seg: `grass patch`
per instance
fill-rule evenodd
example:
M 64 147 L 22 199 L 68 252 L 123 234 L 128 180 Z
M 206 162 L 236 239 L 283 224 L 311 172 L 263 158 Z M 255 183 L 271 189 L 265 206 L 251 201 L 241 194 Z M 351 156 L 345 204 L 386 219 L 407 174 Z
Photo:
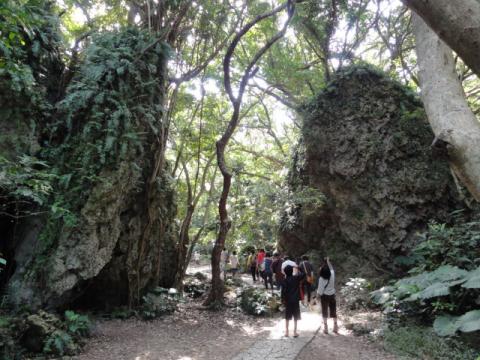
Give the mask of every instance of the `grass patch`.
M 457 339 L 447 338 L 442 338 L 436 335 L 432 328 L 426 328 L 418 326 L 407 326 L 400 327 L 386 331 L 384 335 L 384 346 L 386 350 L 399 356 L 424 359 L 439 360 L 449 359 L 450 360 L 474 360 L 480 358 L 480 352 L 470 348 L 465 344 Z

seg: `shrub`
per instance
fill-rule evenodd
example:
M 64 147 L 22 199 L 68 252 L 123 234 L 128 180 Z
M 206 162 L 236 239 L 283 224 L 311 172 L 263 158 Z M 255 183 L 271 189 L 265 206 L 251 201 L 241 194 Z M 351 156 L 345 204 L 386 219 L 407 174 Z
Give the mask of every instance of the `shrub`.
M 462 215 L 457 213 L 453 215 L 457 218 L 457 223 L 453 226 L 449 226 L 435 222 L 430 222 L 427 233 L 423 234 L 424 240 L 417 245 L 413 250 L 410 258 L 415 266 L 410 272 L 415 273 L 419 273 L 425 271 L 432 271 L 442 265 L 448 265 L 457 266 L 467 270 L 472 270 L 480 265 L 480 221 L 463 222 L 459 217 Z
M 74 340 L 71 335 L 64 331 L 60 330 L 56 330 L 48 337 L 43 348 L 43 352 L 46 354 L 61 355 L 59 356 L 67 355 L 71 355 L 75 354 L 78 350 L 78 346 Z
M 438 316 L 435 322 L 435 330 L 440 335 L 452 335 L 458 330 L 465 332 L 480 330 L 480 310 L 473 309 L 478 305 L 474 301 L 479 297 L 480 279 L 480 268 L 471 271 L 467 271 L 450 265 L 444 265 L 431 272 L 423 272 L 417 275 L 401 279 L 391 286 L 384 287 L 372 293 L 373 301 L 378 304 L 382 304 L 387 312 L 398 312 L 415 315 L 420 314 Z M 455 317 L 448 314 L 463 315 Z M 442 316 L 437 315 L 447 314 Z
M 371 303 L 370 293 L 371 285 L 366 279 L 360 278 L 350 278 L 348 282 L 340 290 L 340 291 L 348 309 L 355 310 L 361 308 L 368 307 Z
M 173 313 L 176 309 L 181 297 L 175 289 L 169 289 L 157 287 L 143 297 L 143 303 L 141 307 L 140 314 L 144 319 L 153 319 L 163 315 L 169 314 Z
M 466 346 L 461 342 L 457 340 L 438 337 L 430 328 L 415 326 L 405 326 L 387 330 L 384 334 L 384 346 L 386 350 L 401 356 L 406 356 L 425 359 L 440 360 L 446 359 L 453 360 L 477 359 L 480 354 L 474 350 Z
M 184 292 L 190 297 L 192 298 L 196 298 L 200 297 L 205 294 L 208 288 L 208 285 L 203 281 L 195 277 L 190 277 L 192 278 L 187 278 L 184 280 L 183 287 Z
M 91 328 L 91 323 L 88 317 L 84 315 L 79 314 L 72 311 L 67 310 L 65 313 L 65 321 L 68 333 L 72 335 L 83 337 L 89 336 Z
M 260 316 L 270 316 L 279 310 L 281 303 L 279 296 L 270 292 L 252 287 L 248 287 L 250 288 L 243 289 L 240 295 L 240 305 L 243 310 L 247 313 L 251 315 Z
M 414 248 L 411 256 L 402 260 L 404 264 L 416 265 L 409 271 L 411 275 L 397 281 L 391 286 L 384 287 L 372 293 L 373 302 L 384 305 L 385 312 L 416 316 L 421 315 L 429 321 L 435 318 L 434 327 L 437 334 L 442 336 L 453 335 L 458 331 L 469 332 L 480 330 L 480 310 L 478 310 L 480 297 L 480 222 L 476 221 L 466 222 L 462 220 L 458 211 L 455 215 L 457 223 L 453 226 L 448 226 L 444 224 L 430 223 L 428 232 L 424 236 L 424 241 Z

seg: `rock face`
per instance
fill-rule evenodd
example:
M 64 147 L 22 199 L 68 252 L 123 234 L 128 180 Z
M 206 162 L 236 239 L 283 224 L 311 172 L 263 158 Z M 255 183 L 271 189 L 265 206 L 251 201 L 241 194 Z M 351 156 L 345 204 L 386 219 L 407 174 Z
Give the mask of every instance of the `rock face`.
M 375 263 L 375 267 L 394 268 L 394 257 L 406 254 L 418 240 L 417 233 L 425 229 L 429 219 L 444 220 L 449 212 L 461 206 L 447 162 L 441 156 L 441 151 L 431 147 L 434 136 L 427 122 L 420 102 L 410 91 L 378 71 L 365 66 L 348 68 L 338 74 L 325 90 L 303 109 L 304 119 L 301 141 L 297 148 L 288 184 L 293 195 L 310 187 L 325 195 L 323 206 L 312 209 L 294 202 L 283 215 L 281 225 L 280 246 L 293 254 L 300 254 L 312 249 L 319 250 L 322 254 L 332 256 L 337 263 L 350 263 L 354 268 L 365 264 L 365 259 Z
M 55 104 L 55 111 L 45 132 L 49 140 L 41 155 L 56 175 L 51 185 L 53 189 L 51 203 L 46 205 L 44 217 L 29 220 L 19 225 L 21 231 L 14 242 L 16 269 L 8 285 L 9 299 L 17 306 L 25 304 L 32 308 L 61 307 L 72 302 L 90 307 L 106 307 L 124 304 L 136 305 L 147 288 L 157 286 L 170 287 L 175 279 L 177 252 L 176 206 L 173 188 L 162 149 L 164 98 L 168 49 L 160 43 L 152 48 L 150 34 L 132 29 L 120 32 L 105 33 L 96 37 L 90 47 L 85 50 L 85 58 L 67 90 L 65 97 Z

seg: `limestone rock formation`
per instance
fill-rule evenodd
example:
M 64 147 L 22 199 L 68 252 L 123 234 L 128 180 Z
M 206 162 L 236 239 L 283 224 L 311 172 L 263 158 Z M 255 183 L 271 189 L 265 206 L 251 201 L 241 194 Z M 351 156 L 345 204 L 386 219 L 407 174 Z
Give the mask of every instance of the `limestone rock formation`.
M 310 103 L 303 108 L 304 119 L 301 141 L 297 148 L 289 180 L 290 189 L 293 195 L 305 188 L 313 188 L 325 195 L 324 205 L 315 209 L 307 209 L 305 205 L 293 204 L 283 214 L 280 237 L 280 246 L 293 254 L 300 254 L 312 249 L 333 257 L 337 263 L 349 263 L 354 268 L 365 264 L 367 259 L 374 263 L 376 268 L 393 269 L 395 257 L 406 254 L 418 240 L 418 233 L 425 229 L 429 219 L 444 220 L 451 211 L 461 206 L 450 170 L 440 151 L 431 147 L 434 137 L 426 119 L 421 104 L 411 91 L 392 80 L 382 73 L 367 66 L 348 68 L 337 74 L 330 84 Z
M 8 298 L 16 306 L 26 305 L 32 308 L 59 307 L 75 302 L 79 305 L 102 307 L 138 303 L 148 287 L 171 287 L 175 277 L 177 253 L 177 232 L 175 226 L 176 205 L 173 187 L 161 147 L 166 141 L 163 120 L 168 48 L 157 40 L 153 48 L 151 34 L 131 29 L 123 31 L 103 33 L 94 38 L 62 99 L 54 103 L 44 115 L 43 131 L 40 136 L 42 149 L 37 156 L 48 165 L 47 169 L 52 175 L 49 184 L 53 189 L 45 203 L 28 210 L 41 214 L 37 216 L 28 216 L 14 224 L 15 230 L 9 233 L 6 240 L 12 254 L 7 260 L 15 271 L 8 284 Z

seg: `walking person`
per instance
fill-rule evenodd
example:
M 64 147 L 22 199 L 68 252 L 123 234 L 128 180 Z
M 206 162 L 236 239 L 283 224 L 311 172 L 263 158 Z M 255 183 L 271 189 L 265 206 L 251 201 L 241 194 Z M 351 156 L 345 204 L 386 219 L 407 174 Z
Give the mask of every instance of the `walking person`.
M 300 299 L 300 284 L 301 280 L 305 277 L 304 273 L 298 271 L 298 267 L 293 267 L 289 265 L 284 268 L 284 272 L 286 276 L 282 283 L 281 293 L 281 297 L 282 301 L 285 306 L 285 318 L 286 324 L 285 333 L 285 337 L 289 337 L 289 322 L 293 317 L 294 323 L 294 330 L 293 336 L 298 337 L 299 335 L 297 331 L 297 321 L 301 320 L 300 307 L 299 303 Z M 296 273 L 297 274 L 293 275 L 294 268 Z
M 314 281 L 313 274 L 314 269 L 310 262 L 308 256 L 302 256 L 302 261 L 299 266 L 300 271 L 301 271 L 306 274 L 305 275 L 305 279 L 303 282 L 304 291 L 307 295 L 307 305 L 309 305 L 311 301 L 311 297 L 312 287 Z
M 273 276 L 272 265 L 273 261 L 271 257 L 271 253 L 267 252 L 264 261 L 264 271 L 263 276 L 266 289 L 268 290 L 268 284 L 270 284 L 271 289 L 273 292 Z
M 252 276 L 253 282 L 255 283 L 257 279 L 256 278 L 257 268 L 256 263 L 256 259 L 255 252 L 253 249 L 247 259 L 247 268 L 250 272 Z
M 256 262 L 256 268 L 257 276 L 261 276 L 263 278 L 264 263 L 264 259 L 266 254 L 264 249 L 260 249 L 257 255 Z
M 281 267 L 281 271 L 285 274 L 284 270 L 286 267 L 287 266 L 292 266 L 292 268 L 293 268 L 297 267 L 297 263 L 291 260 L 293 258 L 289 256 L 285 256 L 285 257 L 282 263 Z
M 238 268 L 239 262 L 236 251 L 233 251 L 232 255 L 231 255 L 229 260 L 230 262 L 230 270 L 232 274 L 232 277 L 233 279 L 238 271 Z
M 333 331 L 334 333 L 338 333 L 338 329 L 336 309 L 335 284 L 335 273 L 333 268 L 328 257 L 326 257 L 325 261 L 320 270 L 317 293 L 320 297 L 322 311 L 322 315 L 324 324 L 324 334 L 328 334 L 328 326 L 327 322 L 329 315 L 333 320 L 334 324 Z
M 274 282 L 278 291 L 281 287 L 282 282 L 285 278 L 285 276 L 282 271 L 282 266 L 283 260 L 277 252 L 275 252 L 273 256 L 272 269 L 272 270 L 274 277 Z

